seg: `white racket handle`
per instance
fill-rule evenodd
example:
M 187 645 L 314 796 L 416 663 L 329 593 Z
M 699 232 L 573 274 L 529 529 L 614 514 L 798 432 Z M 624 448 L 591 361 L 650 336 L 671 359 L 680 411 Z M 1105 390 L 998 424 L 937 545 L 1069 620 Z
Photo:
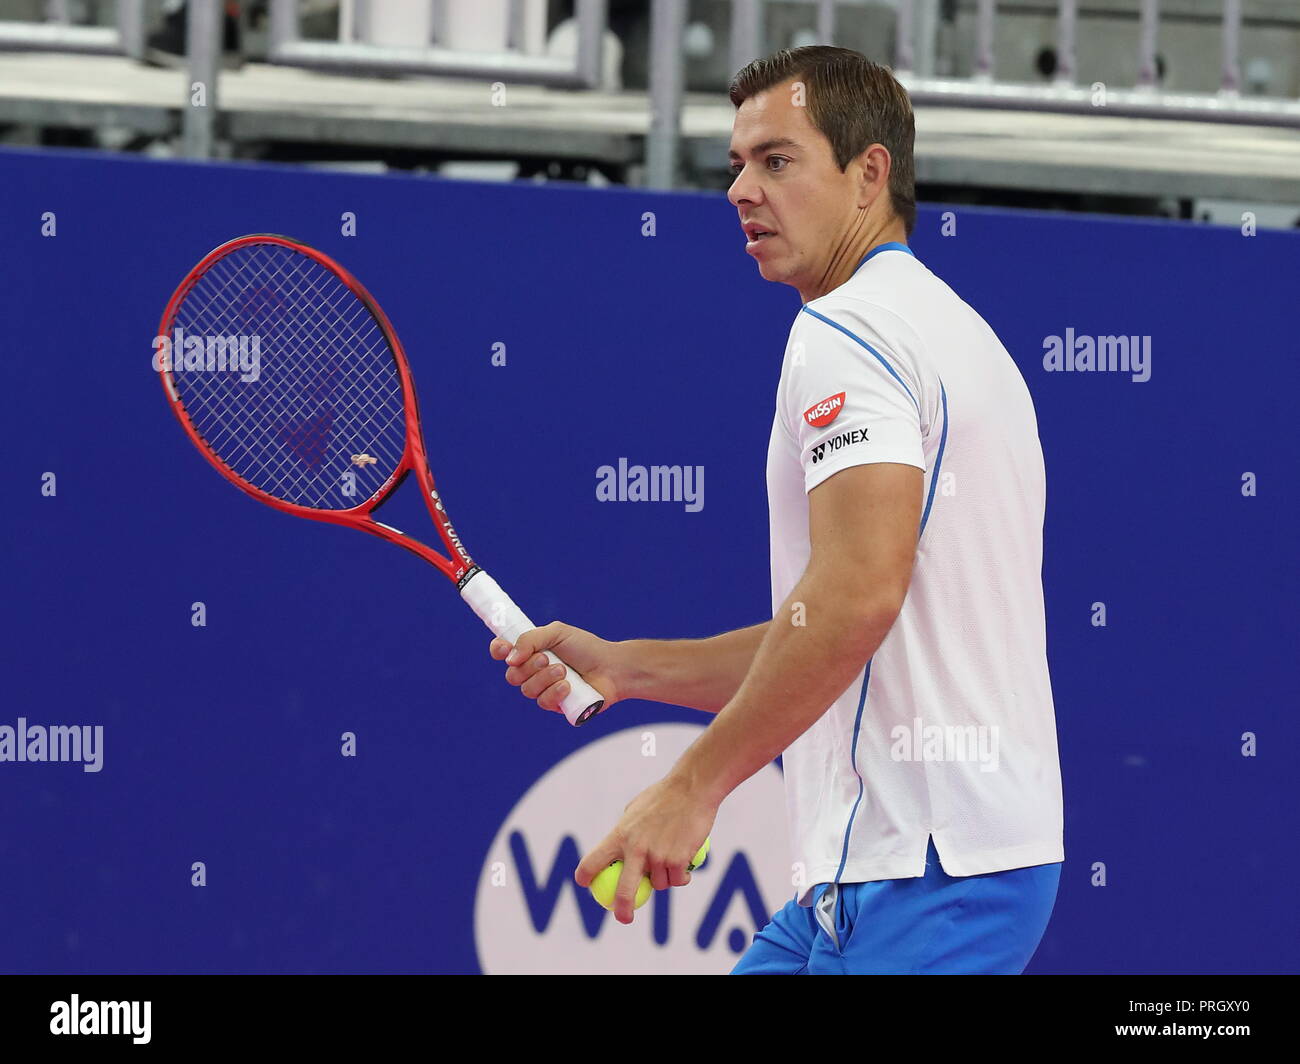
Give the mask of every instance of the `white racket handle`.
M 513 645 L 522 633 L 537 627 L 486 572 L 481 569 L 474 573 L 460 590 L 461 596 L 494 634 L 507 640 Z M 551 663 L 565 665 L 564 679 L 569 683 L 569 692 L 561 701 L 561 708 L 570 725 L 577 726 L 585 723 L 604 709 L 604 698 L 575 671 L 562 661 L 549 649 L 545 653 Z

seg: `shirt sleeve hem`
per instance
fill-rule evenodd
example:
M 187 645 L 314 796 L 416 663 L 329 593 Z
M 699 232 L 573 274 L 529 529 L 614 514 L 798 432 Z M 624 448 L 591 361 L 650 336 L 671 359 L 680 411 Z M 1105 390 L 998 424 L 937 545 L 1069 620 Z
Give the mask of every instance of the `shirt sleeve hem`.
M 815 469 L 805 472 L 805 494 L 810 493 L 814 488 L 837 472 L 859 465 L 889 463 L 910 465 L 919 468 L 924 472 L 926 468 L 923 462 L 911 455 L 906 455 L 901 454 L 877 454 L 869 457 L 863 456 L 849 456 L 836 460 L 831 460 L 824 466 L 819 464 Z

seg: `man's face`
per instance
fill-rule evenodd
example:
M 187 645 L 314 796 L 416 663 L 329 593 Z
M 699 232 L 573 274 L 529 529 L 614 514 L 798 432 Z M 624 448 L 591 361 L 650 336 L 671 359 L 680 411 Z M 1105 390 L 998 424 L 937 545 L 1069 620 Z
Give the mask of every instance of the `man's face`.
M 735 179 L 727 194 L 746 230 L 746 251 L 755 258 L 764 279 L 793 285 L 803 291 L 813 290 L 825 276 L 838 248 L 847 240 L 858 216 L 855 162 L 842 173 L 835 162 L 829 141 L 814 127 L 803 103 L 806 91 L 793 79 L 747 99 L 736 112 L 730 147 L 731 168 Z M 767 230 L 775 235 L 759 236 L 755 229 Z

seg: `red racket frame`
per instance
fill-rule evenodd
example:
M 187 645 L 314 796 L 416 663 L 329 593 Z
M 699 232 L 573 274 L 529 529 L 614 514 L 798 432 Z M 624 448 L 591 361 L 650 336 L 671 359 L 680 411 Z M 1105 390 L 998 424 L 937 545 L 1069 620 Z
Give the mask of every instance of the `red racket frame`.
M 266 504 L 291 515 L 358 529 L 407 549 L 433 565 L 460 587 L 478 570 L 453 527 L 435 487 L 424 444 L 414 383 L 403 347 L 385 313 L 364 286 L 344 268 L 324 253 L 291 238 L 276 234 L 250 234 L 229 241 L 210 251 L 184 278 L 166 305 L 157 335 L 171 336 L 177 307 L 195 284 L 213 265 L 232 252 L 254 244 L 276 244 L 307 256 L 334 274 L 362 301 L 380 328 L 394 356 L 402 388 L 406 430 L 404 453 L 393 474 L 364 502 L 347 510 L 332 510 L 303 506 L 283 501 L 245 481 L 213 452 L 189 419 L 169 367 L 158 371 L 170 405 L 187 435 L 212 466 L 239 489 Z M 447 557 L 403 532 L 373 519 L 372 512 L 385 502 L 413 471 L 420 483 L 425 503 L 448 553 Z

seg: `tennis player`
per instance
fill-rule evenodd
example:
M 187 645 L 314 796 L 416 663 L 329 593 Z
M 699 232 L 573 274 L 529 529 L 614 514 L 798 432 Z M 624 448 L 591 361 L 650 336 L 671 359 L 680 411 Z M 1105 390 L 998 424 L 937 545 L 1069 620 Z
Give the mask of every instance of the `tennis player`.
M 818 46 L 785 51 L 751 63 L 733 79 L 732 185 L 728 194 L 762 277 L 797 288 L 802 301 L 787 340 L 767 458 L 773 617 L 763 624 L 702 640 L 610 642 L 558 621 L 489 648 L 524 695 L 553 711 L 565 690 L 540 652 L 550 647 L 612 701 L 633 697 L 695 707 L 717 715 L 662 781 L 642 792 L 574 874 L 583 887 L 613 860 L 625 861 L 614 908 L 619 922 L 631 922 L 633 893 L 644 872 L 657 890 L 688 882 L 687 865 L 730 791 L 782 754 L 797 894 L 754 938 L 735 973 L 1021 973 L 1050 920 L 1063 859 L 1061 786 L 1041 584 L 1045 475 L 1034 407 L 1021 374 L 989 325 L 916 257 L 907 242 L 915 222 L 914 121 L 908 96 L 890 72 L 851 50 Z

